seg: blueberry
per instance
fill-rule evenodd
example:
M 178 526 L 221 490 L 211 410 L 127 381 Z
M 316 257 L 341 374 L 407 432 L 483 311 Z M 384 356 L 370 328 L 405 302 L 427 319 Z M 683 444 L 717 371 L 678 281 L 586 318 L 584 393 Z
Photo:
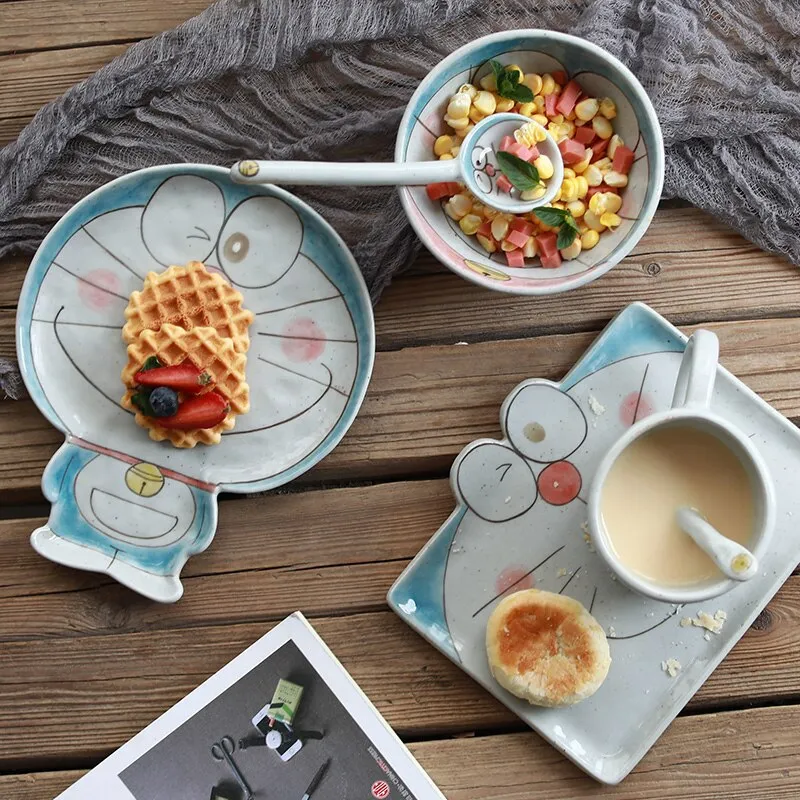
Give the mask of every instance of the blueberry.
M 149 402 L 155 416 L 158 417 L 166 417 L 174 415 L 178 410 L 178 395 L 173 389 L 166 387 L 158 387 L 153 389 L 149 396 Z

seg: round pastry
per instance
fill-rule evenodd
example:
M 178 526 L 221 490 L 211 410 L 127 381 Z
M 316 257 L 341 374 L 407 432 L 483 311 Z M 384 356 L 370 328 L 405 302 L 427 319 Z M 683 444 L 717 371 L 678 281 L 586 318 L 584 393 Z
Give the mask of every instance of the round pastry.
M 554 707 L 574 704 L 592 695 L 605 680 L 611 661 L 607 639 L 600 625 L 579 602 L 571 598 L 544 591 L 530 589 L 512 594 L 501 601 L 491 615 L 487 624 L 486 645 L 491 672 L 500 685 L 516 696 L 536 705 Z

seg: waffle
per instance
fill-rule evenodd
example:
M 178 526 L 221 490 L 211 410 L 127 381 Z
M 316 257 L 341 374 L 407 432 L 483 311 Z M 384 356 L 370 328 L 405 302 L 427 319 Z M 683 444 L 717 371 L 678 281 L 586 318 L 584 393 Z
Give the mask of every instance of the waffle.
M 151 272 L 147 274 L 142 291 L 133 292 L 125 311 L 126 321 L 122 331 L 123 340 L 129 344 L 135 342 L 142 330 L 157 330 L 165 324 L 172 324 L 188 330 L 198 327 L 211 327 L 223 337 L 233 340 L 235 351 L 243 353 L 247 351 L 250 343 L 248 328 L 254 318 L 253 313 L 242 308 L 243 297 L 219 273 L 209 273 L 201 262 L 192 261 L 184 266 L 172 266 L 161 273 Z
M 249 411 L 249 388 L 245 380 L 246 355 L 235 351 L 232 340 L 220 336 L 214 328 L 200 326 L 189 331 L 166 322 L 158 331 L 145 330 L 127 347 L 128 361 L 122 372 L 122 380 L 128 389 L 122 400 L 123 407 L 134 412 L 136 423 L 149 431 L 150 438 L 156 441 L 168 440 L 178 448 L 193 448 L 198 442 L 208 445 L 219 443 L 222 432 L 234 428 L 236 415 Z M 135 376 L 149 356 L 157 356 L 162 365 L 169 366 L 179 364 L 188 358 L 198 369 L 207 371 L 213 378 L 214 388 L 230 402 L 231 410 L 225 419 L 214 428 L 185 431 L 164 428 L 158 425 L 157 418 L 146 417 L 133 405 L 131 398 L 134 393 Z

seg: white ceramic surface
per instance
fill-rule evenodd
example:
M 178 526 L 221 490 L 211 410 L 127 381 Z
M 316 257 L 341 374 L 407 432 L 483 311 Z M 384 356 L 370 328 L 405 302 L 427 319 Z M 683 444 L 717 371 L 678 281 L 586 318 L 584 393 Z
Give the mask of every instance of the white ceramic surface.
M 662 412 L 653 414 L 638 422 L 621 436 L 599 463 L 590 490 L 588 500 L 588 521 L 593 543 L 610 568 L 632 589 L 654 599 L 669 603 L 699 602 L 719 596 L 736 586 L 737 582 L 724 575 L 698 584 L 675 586 L 661 584 L 648 579 L 628 567 L 617 557 L 604 522 L 601 510 L 601 501 L 604 483 L 619 456 L 637 439 L 658 429 L 687 426 L 715 436 L 738 458 L 749 477 L 754 502 L 754 526 L 748 546 L 758 560 L 766 551 L 774 524 L 775 500 L 772 480 L 764 460 L 743 432 L 710 409 L 717 372 L 719 347 L 717 338 L 711 331 L 699 330 L 690 337 L 678 372 L 671 408 Z
M 447 131 L 443 118 L 449 99 L 464 82 L 475 82 L 491 71 L 488 61 L 494 59 L 503 64 L 518 64 L 524 72 L 546 73 L 563 70 L 579 81 L 591 96 L 612 98 L 618 107 L 613 129 L 636 154 L 619 213 L 624 222 L 612 233 L 603 233 L 597 246 L 554 269 L 542 269 L 537 262 L 522 268 L 509 268 L 503 252 L 489 256 L 474 237 L 467 236 L 443 211 L 443 203 L 430 201 L 422 187 L 400 189 L 400 197 L 411 224 L 424 244 L 445 266 L 470 281 L 495 291 L 531 295 L 552 294 L 572 289 L 597 279 L 627 255 L 646 230 L 660 200 L 664 167 L 663 145 L 658 120 L 647 94 L 632 73 L 621 62 L 591 42 L 554 31 L 536 30 L 513 30 L 488 35 L 463 46 L 441 61 L 422 81 L 412 97 L 400 125 L 395 150 L 395 161 L 432 161 L 434 139 Z
M 719 600 L 682 606 L 659 602 L 628 590 L 587 540 L 586 491 L 604 454 L 636 421 L 670 408 L 686 337 L 645 305 L 633 304 L 620 313 L 561 381 L 527 380 L 512 390 L 501 407 L 502 440 L 482 439 L 467 445 L 452 465 L 451 481 L 456 498 L 456 509 L 395 583 L 388 595 L 389 604 L 405 621 L 574 762 L 600 781 L 616 783 L 627 775 L 748 628 L 800 560 L 800 503 L 795 484 L 800 465 L 800 431 L 722 367 L 718 367 L 713 396 L 715 413 L 744 433 L 770 467 L 776 498 L 775 531 L 756 578 L 737 585 Z M 485 654 L 485 626 L 492 609 L 505 593 L 530 586 L 571 595 L 589 608 L 607 633 L 612 657 L 610 675 L 594 696 L 570 708 L 539 709 L 510 695 L 492 679 Z M 728 614 L 720 633 L 680 625 L 681 618 L 695 618 L 700 610 Z M 673 658 L 683 666 L 674 679 L 665 674 L 661 663 Z

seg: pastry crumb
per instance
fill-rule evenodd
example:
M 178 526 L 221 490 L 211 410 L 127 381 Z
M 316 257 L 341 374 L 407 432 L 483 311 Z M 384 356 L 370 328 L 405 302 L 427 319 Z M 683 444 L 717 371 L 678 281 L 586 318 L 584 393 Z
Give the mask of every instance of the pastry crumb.
M 682 627 L 695 626 L 714 634 L 719 634 L 721 631 L 727 618 L 727 614 L 723 609 L 718 609 L 713 615 L 705 611 L 698 611 L 696 617 L 682 619 L 680 623 Z
M 562 567 L 558 569 L 557 573 L 557 577 L 565 577 L 567 574 L 567 569 Z
M 595 396 L 590 394 L 588 399 L 588 403 L 590 408 L 592 412 L 595 416 L 599 416 L 605 413 L 606 409 L 605 406 L 600 403 Z
M 467 346 L 469 343 L 465 341 L 459 341 L 454 344 L 454 346 Z
M 679 661 L 674 658 L 670 658 L 661 662 L 661 667 L 663 671 L 669 675 L 669 677 L 674 678 L 678 675 L 682 667 Z

